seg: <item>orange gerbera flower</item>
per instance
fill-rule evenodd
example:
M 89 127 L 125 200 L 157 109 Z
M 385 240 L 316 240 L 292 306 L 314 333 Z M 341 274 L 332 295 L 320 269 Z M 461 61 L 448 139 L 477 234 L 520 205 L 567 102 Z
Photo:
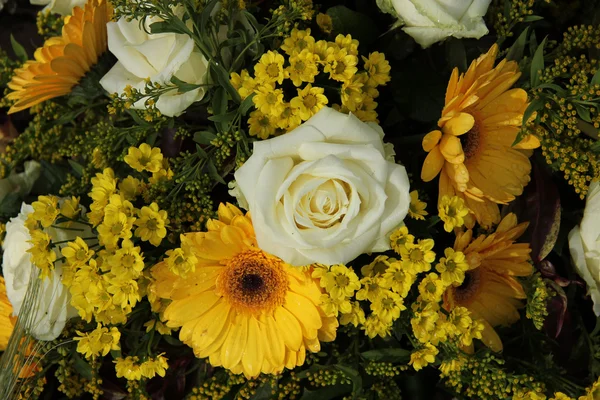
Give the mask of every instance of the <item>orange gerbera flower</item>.
M 4 278 L 0 275 L 0 351 L 6 350 L 9 340 L 14 328 L 16 317 L 12 317 L 13 311 L 12 306 L 7 296 L 6 291 L 6 286 Z
M 17 102 L 10 108 L 8 115 L 28 108 L 49 99 L 68 94 L 79 81 L 97 62 L 99 57 L 107 48 L 107 30 L 106 25 L 112 14 L 112 8 L 106 0 L 89 0 L 83 9 L 79 7 L 74 8 L 71 16 L 67 16 L 62 30 L 62 36 L 49 38 L 41 48 L 37 49 L 34 54 L 35 60 L 30 60 L 17 70 L 8 86 L 12 91 L 6 97 Z
M 458 306 L 466 307 L 472 313 L 473 319 L 480 319 L 484 326 L 482 334 L 482 341 L 494 351 L 502 351 L 502 342 L 493 327 L 500 326 L 507 326 L 517 321 L 520 317 L 518 309 L 524 305 L 521 300 L 527 297 L 521 284 L 515 277 L 530 276 L 534 270 L 529 262 L 531 250 L 528 243 L 515 243 L 516 239 L 522 235 L 528 227 L 528 223 L 517 224 L 517 217 L 511 213 L 506 216 L 496 228 L 496 232 L 488 235 L 481 235 L 472 241 L 472 229 L 458 234 L 454 246 L 454 250 L 464 252 L 469 269 L 465 274 L 465 279 L 459 287 L 450 286 L 446 290 L 443 297 L 443 307 L 449 311 Z
M 464 198 L 468 207 L 481 225 L 488 227 L 501 221 L 498 204 L 506 204 L 522 193 L 530 178 L 531 165 L 529 160 L 531 150 L 540 146 L 539 139 L 529 135 L 518 144 L 512 146 L 520 130 L 524 112 L 528 106 L 527 93 L 521 89 L 509 89 L 521 75 L 516 62 L 503 60 L 494 67 L 498 46 L 494 44 L 489 51 L 474 61 L 465 74 L 459 74 L 457 67 L 453 70 L 446 92 L 444 109 L 438 122 L 439 130 L 434 130 L 425 136 L 422 143 L 423 148 L 428 154 L 422 167 L 421 178 L 425 181 L 431 181 L 439 174 L 439 201 L 444 195 Z M 466 221 L 467 227 L 472 228 L 475 222 L 471 214 Z

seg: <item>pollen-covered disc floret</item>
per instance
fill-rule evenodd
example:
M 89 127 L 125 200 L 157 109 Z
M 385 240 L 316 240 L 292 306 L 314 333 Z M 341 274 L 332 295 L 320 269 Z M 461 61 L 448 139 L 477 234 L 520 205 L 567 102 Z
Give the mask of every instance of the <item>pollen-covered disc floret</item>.
M 338 323 L 336 317 L 327 317 L 321 307 L 321 289 L 317 280 L 311 277 L 312 270 L 295 268 L 258 248 L 250 218 L 234 206 L 222 204 L 219 208 L 219 219 L 207 221 L 207 232 L 190 233 L 182 237 L 196 258 L 195 267 L 184 274 L 176 274 L 166 261 L 152 268 L 154 282 L 150 288 L 152 294 L 171 301 L 163 313 L 163 319 L 170 328 L 181 328 L 179 336 L 181 341 L 193 348 L 195 356 L 208 359 L 213 366 L 222 366 L 236 373 L 243 373 L 248 377 L 255 377 L 261 373 L 279 373 L 285 368 L 291 369 L 304 363 L 307 351 L 320 352 L 320 341 L 334 341 Z

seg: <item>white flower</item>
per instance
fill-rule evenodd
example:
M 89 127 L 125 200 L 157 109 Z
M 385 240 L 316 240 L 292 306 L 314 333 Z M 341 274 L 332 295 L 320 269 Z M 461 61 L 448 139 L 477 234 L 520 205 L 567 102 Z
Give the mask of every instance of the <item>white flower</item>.
M 597 316 L 600 316 L 600 214 L 600 181 L 593 181 L 590 186 L 587 197 L 583 218 L 579 226 L 574 227 L 569 234 L 569 246 L 572 260 L 578 273 L 585 281 L 594 304 L 594 311 Z
M 7 177 L 3 179 L 0 179 L 0 204 L 8 194 L 14 193 L 23 196 L 29 194 L 33 186 L 40 174 L 40 164 L 36 161 L 27 161 L 24 165 L 24 172 L 20 173 L 12 173 Z
M 25 223 L 27 216 L 34 210 L 31 205 L 23 203 L 20 214 L 6 223 L 6 235 L 3 245 L 3 252 L 2 268 L 6 284 L 7 296 L 13 307 L 13 315 L 19 315 L 27 290 L 29 282 L 34 279 L 38 279 L 40 270 L 31 264 L 30 255 L 27 251 L 33 245 L 29 241 L 31 237 Z M 40 284 L 40 289 L 31 311 L 35 313 L 31 327 L 33 336 L 39 340 L 54 340 L 60 335 L 68 319 L 77 316 L 77 311 L 70 304 L 70 293 L 63 285 L 61 281 L 62 273 L 62 263 L 57 261 L 50 277 L 43 280 Z M 50 228 L 46 230 L 54 241 L 74 240 L 77 235 L 88 237 L 91 233 L 88 227 L 73 222 L 70 228 L 85 229 L 83 232 Z M 56 252 L 60 251 L 55 247 Z
M 425 48 L 450 36 L 458 38 L 479 38 L 487 34 L 488 30 L 483 19 L 492 0 L 377 0 L 377 4 L 382 11 L 397 16 L 405 32 L 414 38 L 416 42 Z
M 72 9 L 77 6 L 83 8 L 88 0 L 30 0 L 30 3 L 34 5 L 43 5 L 47 6 L 43 10 L 43 12 L 49 12 L 62 15 L 62 16 L 71 15 L 72 13 Z
M 352 115 L 346 115 L 329 108 L 324 108 L 298 128 L 282 136 L 254 143 L 254 153 L 235 174 L 237 184 L 248 202 L 259 247 L 293 265 L 304 265 L 316 262 L 330 265 L 349 262 L 362 253 L 384 251 L 390 249 L 388 233 L 401 223 L 406 215 L 410 201 L 408 177 L 404 167 L 386 160 L 381 129 L 378 125 L 364 123 Z
M 145 32 L 139 20 L 128 21 L 124 18 L 107 24 L 108 40 L 108 48 L 117 57 L 118 61 L 112 68 L 100 81 L 103 88 L 111 93 L 122 93 L 127 85 L 137 89 L 143 92 L 145 85 L 145 79 L 162 84 L 169 84 L 173 76 L 183 81 L 192 84 L 206 84 L 208 77 L 208 62 L 196 47 L 193 40 L 189 35 L 172 33 L 148 34 L 151 24 L 160 20 L 155 17 L 148 17 L 146 21 Z M 205 87 L 200 87 L 181 94 L 176 90 L 169 91 L 161 95 L 156 103 L 156 107 L 164 116 L 177 116 L 184 112 L 191 104 L 202 99 L 205 94 Z M 133 104 L 133 108 L 143 109 L 145 98 Z

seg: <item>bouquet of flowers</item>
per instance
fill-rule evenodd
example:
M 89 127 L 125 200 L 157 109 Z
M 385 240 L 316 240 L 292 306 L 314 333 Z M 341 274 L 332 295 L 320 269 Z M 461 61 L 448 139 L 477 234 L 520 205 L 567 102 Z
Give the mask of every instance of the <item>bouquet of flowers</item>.
M 585 0 L 31 0 L 32 5 L 0 0 L 0 21 L 21 20 L 37 34 L 1 23 L 5 49 L 0 49 L 0 229 L 2 268 L 0 283 L 0 393 L 1 399 L 389 399 L 600 399 L 600 1 Z

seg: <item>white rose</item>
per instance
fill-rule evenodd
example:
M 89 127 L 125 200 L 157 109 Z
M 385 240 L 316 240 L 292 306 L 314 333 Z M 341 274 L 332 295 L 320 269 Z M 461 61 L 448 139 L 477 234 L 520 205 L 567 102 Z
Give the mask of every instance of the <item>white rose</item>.
M 410 201 L 408 177 L 404 167 L 386 160 L 380 127 L 375 124 L 362 122 L 353 115 L 346 115 L 329 108 L 324 108 L 298 128 L 282 136 L 254 143 L 254 153 L 235 174 L 237 183 L 248 202 L 259 247 L 293 265 L 304 265 L 316 262 L 326 264 L 347 263 L 363 253 L 384 251 L 390 248 L 388 234 L 401 223 L 407 213 Z
M 383 11 L 399 17 L 399 23 L 403 25 L 402 29 L 424 48 L 429 46 L 450 36 L 458 38 L 479 38 L 487 34 L 488 30 L 483 19 L 492 0 L 377 0 L 377 5 Z
M 18 315 L 26 295 L 28 284 L 33 279 L 38 279 L 39 269 L 31 263 L 30 254 L 26 252 L 32 245 L 28 242 L 31 238 L 28 230 L 25 226 L 26 217 L 34 210 L 31 205 L 23 203 L 20 214 L 6 223 L 6 235 L 3 245 L 3 257 L 2 264 L 3 272 L 6 283 L 7 296 L 13 307 L 13 314 Z M 60 335 L 68 319 L 77 316 L 77 311 L 70 304 L 70 293 L 63 285 L 61 281 L 62 273 L 62 262 L 56 262 L 55 267 L 50 277 L 43 280 L 40 284 L 39 292 L 35 299 L 32 309 L 35 314 L 31 327 L 33 336 L 39 340 L 54 340 Z M 46 230 L 54 241 L 73 240 L 79 235 L 89 236 L 91 232 L 89 228 L 77 223 L 74 223 L 69 227 L 88 230 L 83 232 L 50 228 Z M 55 247 L 56 253 L 60 251 Z
M 40 164 L 36 161 L 27 161 L 24 165 L 24 172 L 20 173 L 12 173 L 4 179 L 0 179 L 0 204 L 8 194 L 15 193 L 22 196 L 27 194 L 31 191 L 34 184 L 40 175 L 41 169 Z
M 579 226 L 574 227 L 569 234 L 569 246 L 572 260 L 578 273 L 585 281 L 594 304 L 594 311 L 597 316 L 600 316 L 600 209 L 600 181 L 593 181 L 590 186 L 587 197 L 583 218 Z
M 30 0 L 30 4 L 42 6 L 43 5 L 47 6 L 42 10 L 45 12 L 49 11 L 49 12 L 62 15 L 62 16 L 71 15 L 72 13 L 72 9 L 77 6 L 83 8 L 88 0 Z
M 159 21 L 155 16 L 146 19 L 146 32 L 140 25 L 140 20 L 127 21 L 123 18 L 107 24 L 108 40 L 108 48 L 117 57 L 118 61 L 112 68 L 100 81 L 103 88 L 111 93 L 122 93 L 128 84 L 143 92 L 146 79 L 163 84 L 169 84 L 173 76 L 185 82 L 192 84 L 206 84 L 208 77 L 208 61 L 195 46 L 193 39 L 187 35 L 174 33 L 148 34 L 152 23 Z M 193 103 L 202 99 L 205 94 L 205 87 L 201 87 L 184 93 L 173 90 L 161 95 L 156 104 L 157 109 L 165 116 L 178 116 Z M 134 104 L 132 108 L 141 109 L 145 108 L 143 99 Z

